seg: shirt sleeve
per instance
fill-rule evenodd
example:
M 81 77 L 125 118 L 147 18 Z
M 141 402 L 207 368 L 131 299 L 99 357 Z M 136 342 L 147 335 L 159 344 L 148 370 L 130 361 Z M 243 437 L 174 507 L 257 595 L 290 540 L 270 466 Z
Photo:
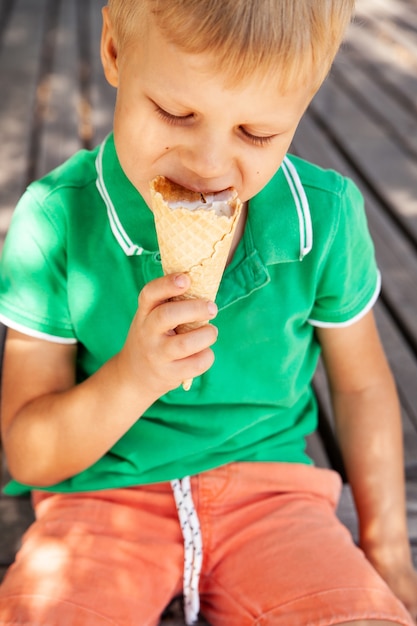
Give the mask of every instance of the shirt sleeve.
M 340 210 L 328 248 L 324 253 L 319 274 L 316 300 L 309 321 L 312 325 L 324 327 L 339 326 L 347 326 L 359 320 L 373 307 L 380 291 L 380 274 L 377 267 L 373 243 L 368 228 L 362 195 L 351 180 L 345 178 L 345 183 L 341 191 L 339 204 Z
M 24 333 L 63 343 L 75 343 L 75 339 L 68 308 L 66 275 L 65 226 L 60 203 L 58 198 L 43 197 L 39 194 L 35 183 L 25 193 L 16 207 L 2 253 L 0 264 L 0 319 L 3 323 Z

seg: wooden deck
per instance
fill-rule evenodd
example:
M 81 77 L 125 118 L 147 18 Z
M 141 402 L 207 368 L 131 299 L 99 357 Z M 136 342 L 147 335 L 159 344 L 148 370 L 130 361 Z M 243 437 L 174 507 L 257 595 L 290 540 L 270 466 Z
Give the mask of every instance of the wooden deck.
M 330 77 L 314 100 L 300 126 L 293 144 L 296 153 L 325 167 L 332 167 L 353 178 L 364 193 L 369 224 L 375 244 L 378 263 L 382 273 L 383 284 L 382 295 L 376 307 L 377 320 L 384 345 L 397 382 L 402 408 L 405 451 L 405 468 L 407 484 L 409 529 L 415 561 L 417 565 L 417 36 L 417 0 L 358 0 L 357 5 L 357 18 L 349 31 L 347 41 L 337 59 Z M 331 416 L 323 373 L 319 369 L 317 383 L 323 410 L 321 434 L 328 444 L 322 459 L 324 466 L 329 460 L 343 472 L 332 438 Z M 354 531 L 354 522 L 347 486 L 342 515 Z M 316 439 L 314 445 L 316 458 L 320 458 L 319 447 L 321 442 Z
M 321 165 L 334 168 L 352 177 L 365 195 L 369 222 L 383 279 L 383 292 L 376 308 L 378 322 L 386 350 L 397 381 L 403 413 L 409 527 L 415 560 L 417 564 L 417 0 L 357 0 L 357 19 L 349 30 L 347 41 L 338 57 L 331 75 L 314 100 L 298 130 L 292 146 L 294 152 Z M 104 80 L 99 61 L 100 10 L 104 0 L 2 0 L 0 7 L 0 248 L 15 205 L 28 182 L 42 175 L 79 149 L 96 145 L 111 128 L 114 93 Z M 0 576 L 12 559 L 21 535 L 33 516 L 27 499 L 11 499 L 3 496 L 0 501 Z M 318 464 L 343 470 L 333 436 L 331 415 L 323 372 L 319 368 L 316 383 L 322 409 L 320 435 L 312 437 L 309 445 Z M 348 484 L 345 486 L 340 508 L 340 517 L 356 536 L 356 521 Z M 181 624 L 178 605 L 162 621 L 165 626 Z

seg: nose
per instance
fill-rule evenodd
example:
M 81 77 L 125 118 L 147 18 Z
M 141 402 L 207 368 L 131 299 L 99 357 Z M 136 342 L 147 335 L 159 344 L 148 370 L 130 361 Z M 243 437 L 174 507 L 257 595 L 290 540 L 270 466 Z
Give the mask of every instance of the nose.
M 233 161 L 231 148 L 229 141 L 218 132 L 210 132 L 198 133 L 183 150 L 183 165 L 200 179 L 222 179 L 230 175 Z

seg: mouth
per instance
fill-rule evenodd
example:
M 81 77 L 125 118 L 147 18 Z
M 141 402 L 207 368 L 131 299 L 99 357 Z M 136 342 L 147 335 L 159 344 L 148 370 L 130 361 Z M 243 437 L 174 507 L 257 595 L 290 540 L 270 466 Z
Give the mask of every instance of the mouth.
M 230 187 L 217 192 L 211 192 L 194 191 L 177 183 L 163 176 L 159 175 L 150 182 L 151 193 L 160 198 L 171 210 L 180 209 L 187 209 L 190 211 L 208 211 L 216 213 L 220 217 L 225 216 L 231 218 L 237 207 L 242 205 L 238 197 L 237 192 L 234 188 Z
M 199 194 L 203 203 L 210 201 L 212 201 L 207 198 L 213 198 L 214 195 L 216 198 L 221 194 L 228 194 L 233 187 L 220 188 L 210 188 L 204 185 L 200 184 L 195 184 L 188 181 L 184 182 L 181 180 L 167 177 L 170 183 L 177 187 L 196 194 Z M 219 199 L 223 199 L 220 196 Z

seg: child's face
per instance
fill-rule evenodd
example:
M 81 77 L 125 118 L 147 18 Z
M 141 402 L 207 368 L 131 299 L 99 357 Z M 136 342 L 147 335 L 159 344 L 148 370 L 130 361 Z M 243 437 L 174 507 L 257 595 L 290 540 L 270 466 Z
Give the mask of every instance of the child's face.
M 155 27 L 150 26 L 142 40 L 131 44 L 117 54 L 113 53 L 111 31 L 106 12 L 103 36 L 103 62 L 107 78 L 112 85 L 118 88 L 114 125 L 116 147 L 121 164 L 127 176 L 149 204 L 149 181 L 157 175 L 163 175 L 187 188 L 202 192 L 215 192 L 231 186 L 236 188 L 242 200 L 247 201 L 263 188 L 279 167 L 291 141 L 299 121 L 313 94 L 313 81 L 284 95 L 279 93 L 276 81 L 267 82 L 252 76 L 243 84 L 229 89 L 225 83 L 225 77 L 212 72 L 210 53 L 197 55 L 186 53 L 167 41 Z

